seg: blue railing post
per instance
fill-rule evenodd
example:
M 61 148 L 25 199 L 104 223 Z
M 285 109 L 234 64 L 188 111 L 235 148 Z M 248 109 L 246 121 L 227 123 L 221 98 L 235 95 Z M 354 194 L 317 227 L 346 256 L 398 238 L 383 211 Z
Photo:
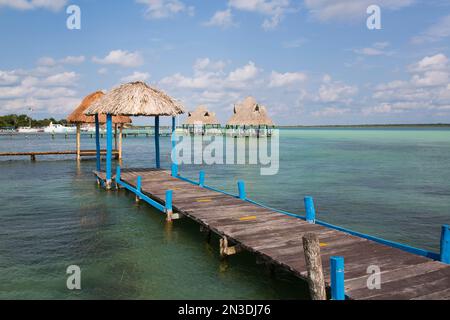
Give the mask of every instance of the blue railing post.
M 172 163 L 171 168 L 171 173 L 172 177 L 177 177 L 178 175 L 178 167 L 177 163 Z
M 155 154 L 156 162 L 156 168 L 159 169 L 160 167 L 160 150 L 159 135 L 160 121 L 159 116 L 156 116 L 155 119 L 155 146 L 156 156 Z
M 331 296 L 332 300 L 345 300 L 344 274 L 344 257 L 334 256 L 330 258 L 331 278 Z
M 312 197 L 308 196 L 304 198 L 304 203 L 306 214 L 306 221 L 309 223 L 314 224 L 315 222 L 315 217 L 316 213 L 315 210 L 314 201 Z
M 205 173 L 204 171 L 200 171 L 199 174 L 199 185 L 200 187 L 204 187 L 205 183 Z
M 245 182 L 241 180 L 239 180 L 238 183 L 239 198 L 242 200 L 246 200 L 246 199 Z
M 137 177 L 136 186 L 136 202 L 139 202 L 140 200 L 140 196 L 139 198 L 138 193 L 142 193 L 141 192 L 142 179 L 141 176 L 139 176 Z
M 172 177 L 177 177 L 178 175 L 178 167 L 176 155 L 176 117 L 172 117 L 172 133 L 171 137 L 172 147 L 171 155 L 172 161 L 171 169 Z
M 121 168 L 122 167 L 118 166 L 116 168 L 116 183 L 120 182 L 121 178 Z
M 99 115 L 97 114 L 95 114 L 95 131 L 96 137 L 95 135 L 96 149 L 96 167 L 97 171 L 100 171 L 101 169 L 101 162 L 100 143 L 100 134 Z
M 106 166 L 106 188 L 110 190 L 112 179 L 112 145 L 113 141 L 112 122 L 112 115 L 107 113 L 106 117 L 107 137 L 107 145 Z
M 443 225 L 441 231 L 440 252 L 440 261 L 447 264 L 450 264 L 450 225 Z
M 172 221 L 173 207 L 172 203 L 173 199 L 173 191 L 171 190 L 167 190 L 165 194 L 165 203 L 166 219 L 168 222 Z

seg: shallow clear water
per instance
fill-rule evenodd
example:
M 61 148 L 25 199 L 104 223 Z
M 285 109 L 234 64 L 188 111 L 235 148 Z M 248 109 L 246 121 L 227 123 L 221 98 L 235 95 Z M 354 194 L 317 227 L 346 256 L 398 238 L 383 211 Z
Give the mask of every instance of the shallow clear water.
M 206 244 L 198 226 L 187 219 L 176 221 L 171 229 L 166 228 L 163 215 L 143 204 L 137 205 L 127 192 L 105 192 L 97 187 L 91 173 L 96 161 L 86 160 L 79 165 L 69 157 L 38 157 L 38 162 L 32 163 L 26 158 L 12 161 L 0 158 L 0 298 L 28 298 L 57 299 L 78 298 L 217 299 L 307 298 L 305 283 L 279 271 L 274 279 L 264 267 L 255 263 L 255 257 L 246 253 L 231 257 L 225 265 L 218 256 L 218 239 L 214 239 L 211 246 Z M 217 165 L 213 166 L 181 166 L 181 174 L 197 180 L 198 170 L 206 170 L 206 184 L 236 193 L 236 180 L 245 179 L 249 197 L 273 207 L 303 213 L 303 197 L 308 194 L 315 198 L 319 219 L 359 231 L 435 251 L 439 248 L 440 225 L 450 222 L 450 130 L 382 129 L 302 129 L 280 131 L 280 170 L 276 176 L 261 176 L 258 166 Z M 74 149 L 74 140 L 61 137 L 21 136 L 0 136 L 0 151 L 41 151 Z M 151 167 L 154 162 L 152 137 L 124 138 L 124 167 Z M 70 292 L 66 287 L 66 267 L 73 264 L 80 265 L 82 272 L 82 291 Z M 169 138 L 162 138 L 162 163 L 168 168 L 170 145 Z M 94 148 L 94 140 L 83 136 L 83 148 Z

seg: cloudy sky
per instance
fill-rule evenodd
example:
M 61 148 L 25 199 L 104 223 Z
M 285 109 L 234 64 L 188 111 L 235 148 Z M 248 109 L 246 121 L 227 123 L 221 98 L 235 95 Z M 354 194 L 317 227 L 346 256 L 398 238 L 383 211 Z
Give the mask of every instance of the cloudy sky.
M 159 0 L 82 0 L 69 2 L 65 0 L 0 0 L 0 114 L 28 112 L 31 107 L 33 117 L 64 117 L 89 93 L 98 90 L 109 90 L 120 83 L 137 80 L 144 80 L 182 101 L 189 111 L 201 104 L 206 104 L 224 123 L 232 112 L 233 104 L 252 94 L 266 107 L 277 124 L 303 124 L 422 123 L 450 122 L 450 0 Z M 367 7 L 374 3 L 381 7 L 382 30 L 369 30 L 366 25 Z M 81 9 L 81 30 L 69 30 L 66 26 L 68 4 L 77 4 Z

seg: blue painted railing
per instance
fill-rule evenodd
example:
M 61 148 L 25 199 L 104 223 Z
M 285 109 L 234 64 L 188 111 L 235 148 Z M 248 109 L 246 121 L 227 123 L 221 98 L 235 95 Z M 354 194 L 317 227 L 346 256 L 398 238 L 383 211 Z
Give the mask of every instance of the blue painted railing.
M 307 221 L 315 220 L 315 224 L 321 225 L 329 228 L 347 233 L 359 237 L 395 248 L 414 254 L 435 260 L 442 261 L 441 254 L 407 245 L 384 239 L 359 232 L 335 225 L 319 220 L 315 219 L 315 209 L 313 212 L 314 204 L 308 200 L 305 199 L 306 212 L 309 217 L 274 208 L 250 199 L 245 195 L 245 201 L 273 211 Z M 206 189 L 228 195 L 240 199 L 239 195 L 234 194 L 206 185 L 203 179 L 203 187 Z M 178 175 L 177 178 L 198 186 L 199 182 Z M 446 243 L 449 243 L 450 236 L 446 235 Z

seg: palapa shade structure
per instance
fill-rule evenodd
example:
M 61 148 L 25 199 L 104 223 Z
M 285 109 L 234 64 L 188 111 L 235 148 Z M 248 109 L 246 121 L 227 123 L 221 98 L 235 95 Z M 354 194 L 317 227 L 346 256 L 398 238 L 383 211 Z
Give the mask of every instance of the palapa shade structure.
M 232 117 L 230 119 L 227 124 L 228 127 L 258 127 L 256 128 L 265 127 L 275 127 L 273 122 L 268 115 L 265 107 L 260 105 L 256 102 L 255 98 L 251 97 L 246 97 L 242 103 L 235 105 Z
M 98 136 L 99 114 L 106 114 L 107 140 L 106 182 L 106 189 L 111 188 L 112 174 L 112 116 L 151 116 L 155 117 L 155 138 L 156 160 L 156 168 L 160 169 L 159 126 L 159 116 L 172 116 L 172 131 L 175 132 L 175 117 L 180 114 L 184 113 L 184 107 L 178 102 L 163 92 L 149 86 L 143 82 L 131 82 L 120 86 L 112 90 L 91 104 L 84 112 L 85 115 L 90 116 L 94 115 L 96 120 L 97 161 L 97 170 L 100 171 L 100 149 Z M 176 164 L 172 164 L 172 174 L 177 174 Z M 171 147 L 175 145 L 174 139 Z
M 216 113 L 208 111 L 207 107 L 202 105 L 196 108 L 193 112 L 188 112 L 188 117 L 184 123 L 183 126 L 188 127 L 197 126 L 197 125 L 205 127 L 209 126 L 213 127 L 216 126 L 220 126 L 220 123 L 216 117 Z
M 101 91 L 97 91 L 90 94 L 84 98 L 80 104 L 67 118 L 67 122 L 76 124 L 77 128 L 76 141 L 77 156 L 77 160 L 80 160 L 81 156 L 80 144 L 81 126 L 83 124 L 91 124 L 95 123 L 95 116 L 88 116 L 84 114 L 85 110 L 93 104 L 93 103 L 105 94 Z M 132 121 L 130 117 L 122 116 L 114 116 L 112 119 L 113 124 L 115 124 L 115 148 L 118 152 L 118 158 L 122 160 L 122 137 L 123 125 L 131 123 Z M 99 117 L 99 123 L 106 123 L 106 115 L 102 113 Z M 120 133 L 118 138 L 118 126 L 120 129 Z
M 143 82 L 132 82 L 120 86 L 114 89 L 93 103 L 84 113 L 85 115 L 106 114 L 125 116 L 176 116 L 185 112 L 183 107 L 180 103 L 173 99 L 163 92 L 149 86 Z

